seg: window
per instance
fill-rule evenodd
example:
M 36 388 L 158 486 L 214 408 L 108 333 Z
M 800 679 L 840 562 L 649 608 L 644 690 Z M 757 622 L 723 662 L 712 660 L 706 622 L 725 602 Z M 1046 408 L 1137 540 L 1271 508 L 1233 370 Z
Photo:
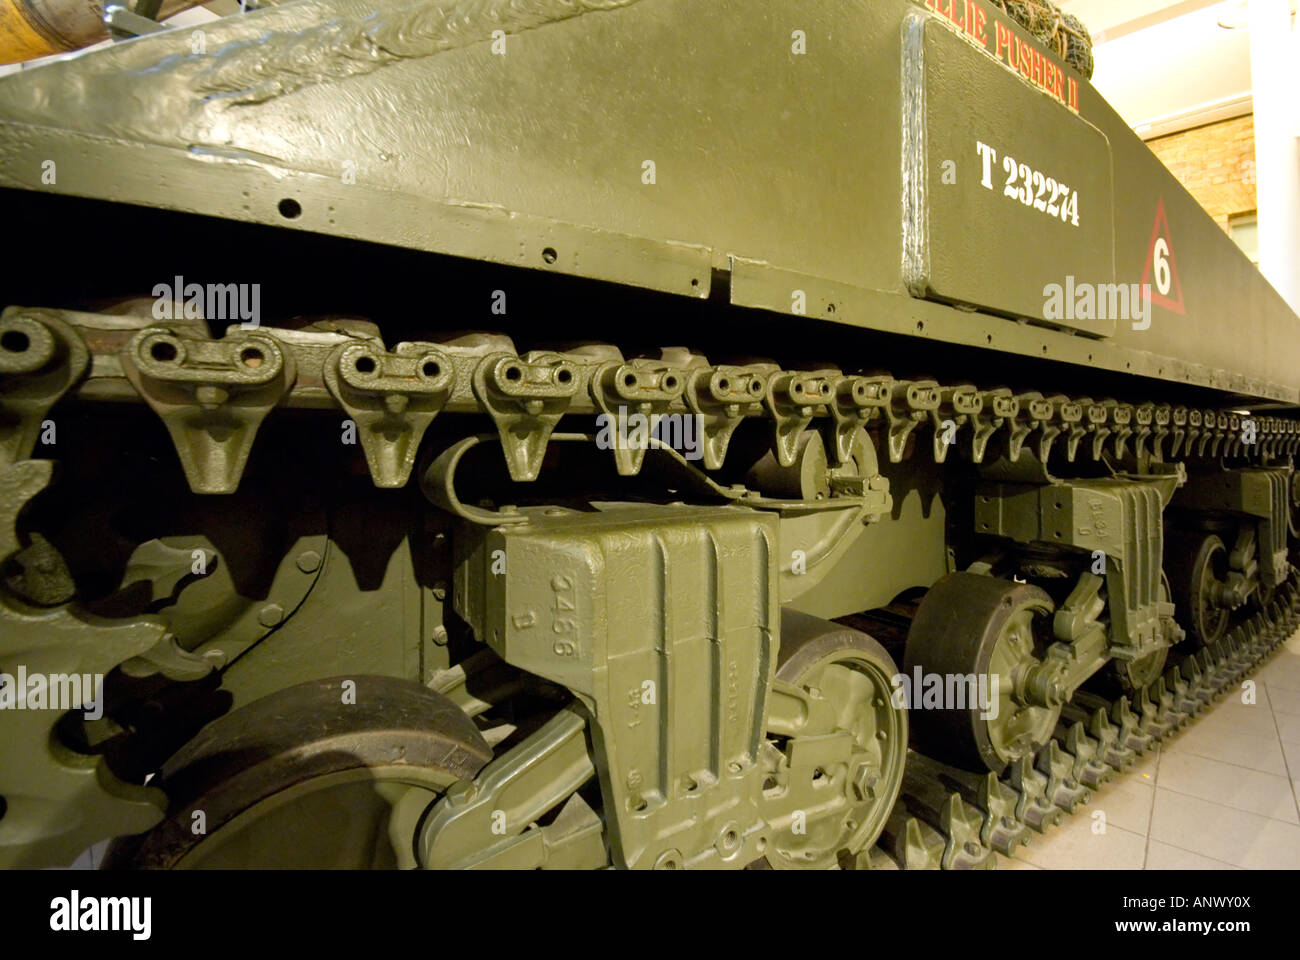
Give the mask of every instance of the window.
M 1259 262 L 1259 252 L 1258 221 L 1256 213 L 1234 215 L 1229 218 L 1229 235 L 1247 255 L 1252 262 L 1258 266 Z

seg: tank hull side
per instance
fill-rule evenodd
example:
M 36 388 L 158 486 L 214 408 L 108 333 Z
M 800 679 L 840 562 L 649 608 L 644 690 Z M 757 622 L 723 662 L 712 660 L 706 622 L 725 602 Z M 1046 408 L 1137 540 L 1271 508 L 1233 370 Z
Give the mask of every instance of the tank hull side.
M 1078 114 L 1027 79 L 998 99 L 999 137 L 1007 140 L 1048 102 L 1062 133 L 1090 124 L 1109 144 L 1113 246 L 1114 273 L 1096 281 L 1135 285 L 1152 278 L 1151 250 L 1159 233 L 1172 248 L 1179 296 L 1152 308 L 1146 329 L 1122 320 L 1102 339 L 1025 323 L 1025 295 L 964 310 L 913 295 L 904 268 L 904 128 L 910 111 L 903 55 L 906 22 L 920 16 L 928 33 L 955 29 L 946 18 L 909 2 L 808 2 L 795 11 L 775 0 L 701 4 L 680 0 L 466 2 L 445 16 L 438 5 L 309 0 L 215 23 L 199 37 L 172 30 L 6 77 L 0 84 L 0 184 L 259 222 L 639 286 L 699 298 L 710 296 L 715 271 L 727 272 L 732 303 L 918 337 L 917 343 L 943 341 L 1213 389 L 1226 394 L 1295 405 L 1300 389 L 1291 359 L 1300 347 L 1300 322 L 1275 292 L 1085 80 L 1057 63 L 1077 91 Z M 1069 257 L 1045 258 L 1027 282 L 1017 261 L 988 249 L 986 224 L 972 217 L 953 249 L 985 251 L 976 268 L 995 302 L 1000 284 L 1032 293 L 1040 281 L 1065 281 L 1078 266 Z M 990 38 L 979 65 L 1002 85 L 1012 69 Z M 978 155 L 973 144 L 958 164 L 959 190 L 978 192 Z M 1026 39 L 1000 12 L 971 3 L 986 15 L 989 37 Z M 960 84 L 926 78 L 931 101 Z M 1035 129 L 1035 143 L 1052 142 L 1054 129 Z

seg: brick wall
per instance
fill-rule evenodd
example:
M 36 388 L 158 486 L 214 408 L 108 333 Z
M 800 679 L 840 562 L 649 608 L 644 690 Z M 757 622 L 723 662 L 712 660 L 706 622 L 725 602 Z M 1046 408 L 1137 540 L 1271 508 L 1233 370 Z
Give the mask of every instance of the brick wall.
M 1230 216 L 1256 211 L 1254 116 L 1244 116 L 1149 141 L 1148 145 L 1188 190 L 1226 231 Z

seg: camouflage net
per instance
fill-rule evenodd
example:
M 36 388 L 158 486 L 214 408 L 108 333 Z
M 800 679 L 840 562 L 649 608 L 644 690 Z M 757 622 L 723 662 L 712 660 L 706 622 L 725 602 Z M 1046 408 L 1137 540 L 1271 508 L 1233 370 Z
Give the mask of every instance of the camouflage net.
M 1074 15 L 1062 13 L 1050 0 L 993 0 L 994 4 L 1023 26 L 1043 44 L 1056 52 L 1063 59 L 1088 79 L 1092 78 L 1094 63 L 1091 37 L 1085 25 Z

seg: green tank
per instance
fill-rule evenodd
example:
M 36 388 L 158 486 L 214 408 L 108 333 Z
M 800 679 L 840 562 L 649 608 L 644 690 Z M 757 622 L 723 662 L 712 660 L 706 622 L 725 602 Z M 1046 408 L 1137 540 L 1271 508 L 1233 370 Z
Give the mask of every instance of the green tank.
M 0 295 L 0 865 L 62 866 L 105 839 L 111 867 L 588 868 L 984 868 L 1060 822 L 1105 781 L 1241 683 L 1300 622 L 1297 580 L 1300 323 L 1282 299 L 1092 87 L 1086 29 L 1048 4 L 886 0 L 299 0 L 191 28 L 167 29 L 0 78 L 0 191 L 14 236 Z

